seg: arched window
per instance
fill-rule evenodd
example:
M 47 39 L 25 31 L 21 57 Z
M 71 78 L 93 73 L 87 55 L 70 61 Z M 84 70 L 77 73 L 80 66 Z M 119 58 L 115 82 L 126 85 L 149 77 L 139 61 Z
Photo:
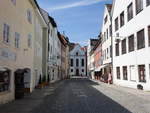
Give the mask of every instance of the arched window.
M 10 77 L 11 71 L 8 69 L 2 68 L 4 69 L 0 69 L 0 92 L 8 91 L 9 90 L 10 82 Z
M 78 52 L 76 52 L 76 56 L 78 56 Z

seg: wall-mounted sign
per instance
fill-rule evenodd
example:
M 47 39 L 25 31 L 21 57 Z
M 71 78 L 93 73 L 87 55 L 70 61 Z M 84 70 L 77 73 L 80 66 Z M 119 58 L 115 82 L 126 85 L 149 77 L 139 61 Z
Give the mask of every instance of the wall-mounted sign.
M 17 54 L 11 51 L 7 48 L 0 48 L 0 60 L 11 60 L 16 61 L 16 57 L 18 57 L 15 55 Z

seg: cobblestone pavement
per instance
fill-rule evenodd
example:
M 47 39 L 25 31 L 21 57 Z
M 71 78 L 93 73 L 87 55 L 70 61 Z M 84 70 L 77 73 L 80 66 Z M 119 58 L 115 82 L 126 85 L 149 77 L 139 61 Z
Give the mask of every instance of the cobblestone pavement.
M 150 113 L 150 100 L 148 99 L 150 94 L 147 94 L 143 96 L 144 93 L 139 93 L 140 96 L 136 96 L 138 95 L 138 90 L 136 94 L 132 93 L 129 92 L 133 90 L 124 89 L 117 87 L 112 86 L 94 81 L 91 81 L 87 79 L 74 79 L 76 78 L 69 80 L 65 80 L 49 86 L 49 87 L 39 90 L 34 91 L 32 95 L 27 95 L 24 99 L 15 101 L 11 103 L 7 104 L 4 105 L 0 107 L 0 113 Z

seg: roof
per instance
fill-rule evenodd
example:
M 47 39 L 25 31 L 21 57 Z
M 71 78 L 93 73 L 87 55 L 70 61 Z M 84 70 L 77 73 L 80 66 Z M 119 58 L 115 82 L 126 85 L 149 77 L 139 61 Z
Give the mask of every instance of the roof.
M 111 13 L 112 5 L 113 4 L 106 4 L 106 6 L 108 10 L 109 13 Z
M 91 46 L 95 46 L 98 40 L 99 39 L 90 39 L 90 44 Z
M 100 37 L 96 44 L 92 50 L 95 51 L 99 45 L 100 45 L 102 41 Z
M 69 43 L 69 51 L 73 50 L 76 45 L 75 43 Z
M 47 26 L 49 22 L 49 20 L 48 15 L 49 17 L 48 11 L 47 13 L 44 9 L 40 8 L 40 11 L 43 17 L 46 22 Z
M 57 27 L 57 25 L 54 19 L 54 17 L 53 19 L 50 15 L 49 18 L 49 19 L 53 27 Z
M 85 47 L 81 47 L 81 50 L 86 52 L 87 50 L 87 46 L 83 46 Z
M 60 32 L 57 32 L 58 37 L 61 42 L 63 45 L 67 45 L 68 43 L 68 41 L 64 35 L 60 34 Z

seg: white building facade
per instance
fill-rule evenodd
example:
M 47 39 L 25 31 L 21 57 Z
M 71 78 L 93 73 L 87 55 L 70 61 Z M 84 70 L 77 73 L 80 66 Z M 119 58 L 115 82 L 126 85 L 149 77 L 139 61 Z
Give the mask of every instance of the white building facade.
M 94 63 L 94 51 L 92 54 L 91 52 L 94 47 L 96 44 L 98 40 L 99 39 L 91 39 L 88 41 L 87 52 L 87 75 L 91 77 L 92 78 L 94 78 L 94 66 L 95 68 Z
M 127 87 L 136 88 L 138 87 L 138 85 L 142 86 L 144 90 L 150 90 L 150 14 L 149 16 L 150 10 L 150 0 L 115 0 L 113 4 L 112 14 L 113 42 L 113 70 L 114 72 L 113 77 L 113 81 L 115 84 Z
M 103 74 L 107 76 L 108 76 L 109 73 L 111 73 L 112 67 L 112 42 L 111 37 L 112 33 L 111 18 L 111 11 L 112 5 L 110 4 L 106 4 L 105 7 L 103 20 L 102 33 L 102 49 L 103 63 L 102 68 L 103 66 L 102 71 L 103 69 L 102 74 Z
M 50 29 L 49 32 L 50 30 L 49 35 L 49 62 L 48 60 L 49 64 L 48 62 L 49 68 L 48 67 L 49 74 L 48 72 L 49 76 L 50 82 L 54 82 L 60 79 L 60 71 L 61 61 L 60 57 L 61 53 L 61 46 L 60 41 L 57 34 L 57 26 L 53 18 L 51 17 L 49 17 L 50 21 L 49 28 Z
M 70 61 L 70 68 L 69 72 L 70 74 L 68 75 L 73 76 L 86 76 L 86 53 L 82 47 L 78 44 L 75 44 L 74 48 L 70 51 L 69 55 Z

